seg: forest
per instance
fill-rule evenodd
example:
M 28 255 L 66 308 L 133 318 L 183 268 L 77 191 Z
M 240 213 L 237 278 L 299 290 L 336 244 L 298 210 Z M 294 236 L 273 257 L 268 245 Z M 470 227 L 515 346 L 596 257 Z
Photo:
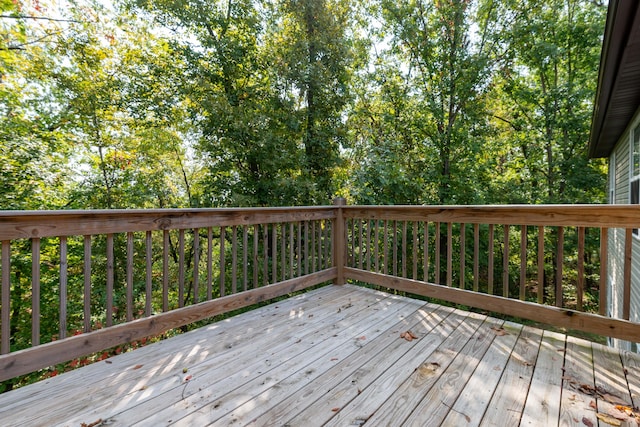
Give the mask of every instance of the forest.
M 317 205 L 328 204 L 335 195 L 355 204 L 427 204 L 596 203 L 605 202 L 605 162 L 587 159 L 586 151 L 607 5 L 587 0 L 410 0 L 217 0 L 119 0 L 113 3 L 96 1 L 0 0 L 0 205 L 4 210 Z
M 0 0 L 0 210 L 128 209 L 327 205 L 337 196 L 352 204 L 383 205 L 557 204 L 606 202 L 606 162 L 586 157 L 607 5 L 594 0 L 118 0 L 112 3 L 92 0 Z M 196 292 L 199 277 L 217 285 L 208 293 L 221 296 L 235 277 L 224 264 L 234 265 L 236 253 L 260 252 L 260 262 L 248 261 L 256 279 L 247 286 L 256 288 L 287 266 L 292 272 L 316 258 L 271 259 L 271 250 L 310 226 L 318 240 L 318 261 L 328 239 L 328 223 L 315 222 L 248 229 L 173 230 L 165 234 L 124 234 L 46 239 L 11 241 L 11 351 L 33 346 L 31 306 L 42 305 L 40 343 L 127 320 L 124 311 L 111 313 L 105 291 L 106 269 L 112 268 L 113 299 L 140 317 L 210 297 Z M 600 237 L 587 235 L 585 252 L 588 266 L 586 306 L 597 300 L 597 255 Z M 568 253 L 577 248 L 577 230 L 568 231 L 565 244 L 556 230 L 545 230 L 541 238 L 548 249 L 564 245 Z M 0 384 L 0 392 L 89 361 L 86 357 L 32 376 Z M 544 298 L 553 301 L 558 261 L 549 255 L 544 267 Z M 420 232 L 432 231 L 424 249 L 453 244 L 428 223 Z M 32 260 L 37 258 L 41 266 L 39 302 L 32 303 Z M 89 253 L 91 300 L 83 302 L 83 253 Z M 492 290 L 490 269 L 483 254 L 480 267 L 480 288 Z M 350 224 L 359 234 L 359 245 L 379 223 Z M 158 281 L 164 267 L 171 282 L 168 301 Z M 68 288 L 61 285 L 63 251 L 69 259 Z M 563 272 L 572 290 L 576 259 Z M 536 229 L 523 230 L 521 239 L 535 241 Z M 529 270 L 536 270 L 533 250 L 524 262 Z M 221 265 L 204 265 L 204 250 Z M 171 261 L 162 261 L 163 244 L 170 249 Z M 63 294 L 69 310 L 68 319 L 61 315 Z M 82 319 L 82 306 L 90 307 L 92 319 Z M 486 253 L 505 251 L 491 241 Z M 395 223 L 389 242 L 399 242 Z M 483 243 L 494 228 L 481 229 Z M 520 239 L 506 230 L 504 241 Z M 453 245 L 465 240 L 456 234 Z

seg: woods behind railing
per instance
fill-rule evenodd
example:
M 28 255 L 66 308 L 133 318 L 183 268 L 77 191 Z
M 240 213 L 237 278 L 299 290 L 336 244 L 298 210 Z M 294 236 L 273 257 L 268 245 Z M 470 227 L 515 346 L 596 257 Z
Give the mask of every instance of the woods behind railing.
M 124 211 L 0 212 L 1 272 L 0 313 L 0 381 L 146 337 L 325 282 L 358 281 L 510 315 L 633 341 L 640 333 L 640 324 L 628 322 L 630 309 L 632 229 L 640 227 L 640 209 L 636 206 L 415 206 L 345 206 L 340 199 L 332 206 L 319 207 Z M 615 228 L 624 229 L 625 243 L 622 319 L 607 318 L 607 265 L 609 233 Z

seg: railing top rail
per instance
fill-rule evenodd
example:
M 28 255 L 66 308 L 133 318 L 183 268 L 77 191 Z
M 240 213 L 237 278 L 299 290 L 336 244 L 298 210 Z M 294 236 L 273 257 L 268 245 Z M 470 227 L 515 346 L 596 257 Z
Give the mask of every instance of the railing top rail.
M 349 218 L 356 218 L 390 220 L 424 221 L 455 222 L 484 224 L 488 223 L 497 224 L 552 226 L 574 226 L 616 228 L 640 228 L 640 205 L 485 205 L 417 206 L 393 205 L 389 206 L 344 206 L 344 217 Z
M 94 210 L 46 211 L 0 211 L 0 240 L 8 240 L 22 238 L 36 238 L 54 236 L 106 234 L 133 231 L 143 231 L 220 226 L 247 225 L 336 218 L 336 208 L 331 206 L 314 207 L 225 208 L 209 209 Z

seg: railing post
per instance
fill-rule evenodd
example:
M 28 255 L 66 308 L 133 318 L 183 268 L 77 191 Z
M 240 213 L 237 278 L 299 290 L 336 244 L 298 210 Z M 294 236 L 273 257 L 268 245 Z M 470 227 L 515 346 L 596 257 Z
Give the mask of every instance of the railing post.
M 342 285 L 345 283 L 344 274 L 344 268 L 346 261 L 346 250 L 345 221 L 342 206 L 346 206 L 346 199 L 341 197 L 333 199 L 333 205 L 337 207 L 336 214 L 333 230 L 332 243 L 333 264 L 337 269 L 337 276 L 333 283 L 337 285 Z

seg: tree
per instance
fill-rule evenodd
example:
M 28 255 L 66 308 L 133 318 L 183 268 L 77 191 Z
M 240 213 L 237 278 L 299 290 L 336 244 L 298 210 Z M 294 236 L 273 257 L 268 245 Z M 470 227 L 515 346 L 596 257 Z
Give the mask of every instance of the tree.
M 597 80 L 597 70 L 606 8 L 593 2 L 577 0 L 549 0 L 544 2 L 525 1 L 502 3 L 501 24 L 496 26 L 494 34 L 503 52 L 494 95 L 500 101 L 494 105 L 494 116 L 500 124 L 500 140 L 510 144 L 511 149 L 504 153 L 505 162 L 517 171 L 503 181 L 505 186 L 514 188 L 511 198 L 495 198 L 496 202 L 520 201 L 534 203 L 590 203 L 603 201 L 605 185 L 603 162 L 587 160 L 587 146 L 593 101 Z

